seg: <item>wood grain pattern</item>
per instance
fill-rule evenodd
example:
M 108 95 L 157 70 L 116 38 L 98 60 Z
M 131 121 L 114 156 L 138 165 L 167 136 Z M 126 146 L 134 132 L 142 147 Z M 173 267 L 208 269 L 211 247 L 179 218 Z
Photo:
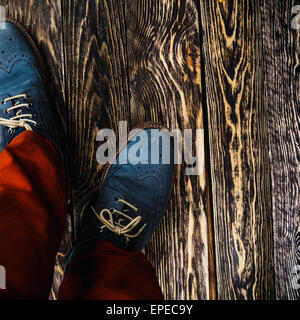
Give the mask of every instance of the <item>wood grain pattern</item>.
M 300 144 L 300 30 L 292 29 L 291 24 L 294 16 L 291 8 L 300 2 L 296 1 L 272 1 L 266 0 L 261 2 L 264 67 L 265 80 L 264 85 L 265 100 L 268 107 L 268 126 L 272 184 L 272 199 L 274 234 L 276 295 L 278 299 L 300 299 L 299 277 L 300 265 Z M 299 270 L 296 278 L 294 272 L 295 268 Z
M 172 10 L 179 12 L 165 24 L 167 29 L 157 30 L 158 41 L 146 37 L 148 28 L 157 27 L 158 21 L 154 20 L 143 28 L 144 13 L 150 16 L 154 13 L 145 11 L 145 2 L 132 1 L 126 6 L 124 1 L 106 1 L 92 2 L 70 1 L 65 7 L 65 14 L 67 18 L 64 25 L 66 46 L 66 72 L 69 113 L 69 131 L 75 136 L 69 136 L 70 158 L 74 161 L 70 165 L 71 176 L 75 176 L 73 197 L 74 207 L 75 227 L 79 222 L 79 217 L 97 189 L 98 178 L 101 172 L 101 167 L 97 168 L 95 164 L 94 143 L 97 128 L 106 127 L 115 129 L 119 120 L 127 120 L 133 126 L 142 121 L 150 120 L 163 122 L 172 127 L 178 127 L 178 118 L 180 122 L 180 127 L 203 128 L 200 89 L 200 66 L 197 12 L 191 1 L 179 8 L 160 1 L 157 7 L 153 6 L 152 10 L 158 10 L 158 19 L 164 19 L 172 14 Z M 161 230 L 147 252 L 155 263 L 159 274 L 159 278 L 167 298 L 208 298 L 207 226 L 205 210 L 205 175 L 199 178 L 185 178 L 183 172 L 179 172 L 181 177 L 177 182 L 177 196 L 172 202 L 173 211 L 169 214 Z M 177 53 L 170 62 L 166 61 L 170 39 L 166 40 L 166 49 L 161 56 L 158 49 L 165 32 L 173 28 L 179 28 L 180 33 L 174 44 Z M 151 55 L 155 64 L 153 70 L 162 68 L 161 79 L 151 72 L 146 73 L 143 64 L 148 62 L 143 59 Z M 175 63 L 172 73 L 175 80 L 167 73 L 172 70 L 165 69 L 164 63 Z M 147 52 L 141 51 L 144 47 L 145 43 L 139 43 L 142 38 L 150 48 Z M 161 17 L 162 5 L 166 11 L 166 16 Z M 154 89 L 157 100 L 151 99 Z M 194 112 L 192 122 L 187 116 Z M 180 191 L 179 186 L 186 186 L 184 191 Z M 158 243 L 164 243 L 164 247 L 158 248 Z M 144 81 L 143 77 L 149 77 L 149 82 Z M 198 185 L 201 189 L 201 193 L 196 192 Z M 182 282 L 178 282 L 177 277 L 182 278 Z M 179 16 L 187 11 L 183 18 Z M 168 91 L 167 100 L 164 91 Z M 75 153 L 79 146 L 80 153 Z M 188 19 L 188 13 L 193 15 Z M 188 254 L 187 247 L 191 249 Z
M 59 25 L 60 39 L 60 55 L 48 43 L 44 46 L 58 59 L 63 59 L 60 66 L 49 65 L 57 91 L 61 93 L 62 104 L 59 109 L 63 119 L 66 139 L 66 167 L 71 187 L 71 201 L 67 232 L 68 236 L 64 251 L 59 253 L 52 295 L 54 299 L 63 276 L 65 260 L 70 248 L 76 239 L 76 234 L 80 224 L 80 218 L 97 190 L 102 167 L 97 165 L 95 157 L 95 137 L 98 129 L 105 127 L 116 129 L 119 120 L 127 119 L 132 126 L 142 121 L 147 120 L 160 121 L 173 128 L 203 128 L 199 37 L 199 20 L 195 4 L 191 1 L 171 4 L 166 1 L 158 1 L 157 5 L 152 6 L 146 1 L 69 1 L 65 0 L 54 3 L 59 10 L 55 24 Z M 207 223 L 205 210 L 207 191 L 204 171 L 200 177 L 185 177 L 183 168 L 178 170 L 178 179 L 176 183 L 176 192 L 171 202 L 171 208 L 163 225 L 148 248 L 147 253 L 157 268 L 161 284 L 167 298 L 209 298 Z M 53 32 L 52 18 L 43 16 L 49 29 L 45 34 Z M 18 1 L 13 1 L 15 7 L 29 19 L 26 8 L 21 8 Z M 157 33 L 157 40 L 147 33 L 152 27 Z M 39 28 L 32 24 L 32 34 L 39 34 Z M 29 10 L 38 9 L 35 4 L 28 2 Z M 151 19 L 144 23 L 143 14 Z M 143 49 L 143 44 L 148 45 L 146 55 Z M 74 239 L 71 238 L 71 224 L 74 231 Z M 171 50 L 173 57 L 167 57 Z M 165 32 L 171 32 L 167 38 Z M 52 6 L 46 1 L 45 6 Z M 54 73 L 60 71 L 59 77 Z M 39 8 L 43 13 L 46 9 Z M 165 25 L 159 26 L 165 20 Z M 143 77 L 149 78 L 145 82 Z M 159 47 L 163 44 L 163 50 Z
M 97 166 L 95 154 L 96 144 L 96 135 L 99 128 L 111 128 L 116 129 L 119 119 L 128 118 L 129 110 L 129 103 L 127 82 L 126 53 L 124 46 L 125 36 L 124 18 L 120 1 L 64 1 L 64 38 L 66 62 L 65 66 L 66 84 L 66 92 L 68 139 L 69 174 L 72 179 L 73 192 L 72 197 L 74 217 L 75 233 L 76 239 L 76 232 L 83 209 L 93 196 L 93 192 L 98 189 L 99 175 L 103 166 Z
M 97 164 L 95 153 L 97 148 L 96 135 L 99 128 L 111 128 L 115 130 L 119 120 L 129 118 L 129 95 L 126 64 L 125 35 L 124 15 L 122 10 L 123 6 L 122 1 L 69 1 L 65 0 L 63 4 L 64 20 L 63 27 L 65 63 L 66 95 L 67 149 L 68 174 L 72 185 L 70 210 L 73 218 L 73 245 L 76 241 L 77 232 L 80 227 L 80 221 L 86 207 L 93 199 L 99 188 L 100 177 L 103 166 Z
M 185 166 L 178 166 L 174 190 L 166 217 L 145 250 L 147 256 L 154 265 L 166 299 L 300 299 L 300 289 L 296 289 L 295 267 L 300 269 L 300 203 L 299 199 L 300 153 L 299 109 L 300 103 L 300 30 L 291 30 L 292 10 L 297 1 L 263 0 L 258 1 L 244 0 L 217 1 L 195 0 L 44 0 L 0 0 L 10 15 L 22 23 L 36 40 L 46 61 L 50 76 L 50 96 L 60 120 L 65 138 L 66 169 L 69 180 L 71 201 L 68 213 L 65 238 L 58 254 L 51 296 L 54 300 L 63 277 L 66 258 L 70 249 L 75 243 L 82 215 L 98 190 L 102 168 L 95 159 L 97 130 L 101 128 L 117 129 L 119 120 L 127 120 L 132 127 L 143 121 L 161 122 L 172 129 L 201 129 L 201 174 L 197 176 L 185 176 Z
M 216 2 L 200 0 L 200 9 L 203 32 L 203 47 L 205 63 L 205 78 L 208 114 L 208 123 L 210 151 L 216 258 L 217 290 L 219 299 L 265 299 L 274 298 L 273 241 L 268 156 L 266 133 L 266 107 L 263 101 L 263 88 L 261 64 L 262 55 L 259 37 L 260 31 L 258 3 L 249 0 Z
M 203 122 L 200 51 L 199 38 L 199 21 L 197 7 L 193 1 L 166 1 L 131 0 L 127 1 L 126 22 L 128 30 L 127 46 L 128 52 L 131 107 L 131 120 L 133 125 L 146 120 L 160 122 L 171 128 L 180 128 L 203 129 Z M 208 230 L 206 208 L 206 190 L 204 151 L 204 144 L 201 142 L 202 166 L 203 170 L 199 176 L 186 176 L 184 166 L 178 167 L 177 178 L 170 208 L 163 223 L 146 249 L 147 255 L 156 268 L 159 280 L 166 299 L 209 299 L 208 240 Z

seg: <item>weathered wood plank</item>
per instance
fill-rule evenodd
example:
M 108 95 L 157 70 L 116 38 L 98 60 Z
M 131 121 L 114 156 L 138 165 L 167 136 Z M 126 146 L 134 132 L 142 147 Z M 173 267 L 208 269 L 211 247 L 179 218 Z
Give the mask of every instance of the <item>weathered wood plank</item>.
M 86 1 L 76 0 L 63 0 L 63 25 L 66 87 L 67 159 L 68 174 L 72 188 L 71 195 L 71 205 L 70 209 L 73 219 L 74 242 L 80 224 L 80 220 L 85 211 L 86 206 L 93 200 L 94 192 L 98 191 L 102 166 L 97 163 L 95 153 L 97 148 L 96 137 L 99 128 L 111 128 L 116 130 L 119 120 L 129 118 L 129 91 L 128 87 L 125 43 L 126 39 L 125 31 L 124 6 L 122 0 L 90 0 Z
M 62 14 L 61 1 L 44 1 L 30 0 L 26 1 L 18 0 L 1 0 L 0 4 L 6 8 L 6 12 L 8 16 L 13 17 L 25 26 L 37 44 L 43 56 L 48 69 L 49 77 L 50 81 L 49 86 L 49 94 L 51 101 L 60 121 L 63 136 L 66 129 L 65 89 L 64 70 L 63 40 L 62 23 Z M 54 277 L 54 290 L 59 285 L 63 272 L 61 266 L 65 256 L 69 249 L 71 225 L 67 222 L 66 231 L 66 235 L 57 258 Z M 68 222 L 71 220 L 68 217 Z
M 203 48 L 205 63 L 205 76 L 208 116 L 214 222 L 216 257 L 217 291 L 219 299 L 263 299 L 274 298 L 273 241 L 268 151 L 266 106 L 263 99 L 263 87 L 261 63 L 262 55 L 260 33 L 260 20 L 258 3 L 250 0 L 239 0 L 221 2 L 200 0 L 200 10 L 203 33 Z
M 141 0 L 131 0 L 127 2 L 126 13 L 128 62 L 131 99 L 130 109 L 132 126 L 144 121 L 151 121 L 160 122 L 171 128 L 178 128 L 182 130 L 186 128 L 201 129 L 204 137 L 201 77 L 201 64 L 199 36 L 199 20 L 196 2 L 191 0 L 175 1 L 161 0 L 157 1 Z M 206 210 L 207 206 L 207 188 L 205 172 L 204 140 L 200 140 L 201 171 L 199 176 L 186 176 L 184 166 L 178 167 L 174 194 L 171 200 L 170 207 L 163 223 L 155 234 L 146 250 L 146 254 L 155 267 L 166 299 L 209 299 L 208 223 Z M 216 295 L 212 289 L 211 296 Z
M 269 145 L 271 162 L 273 222 L 274 228 L 275 272 L 276 293 L 277 299 L 300 299 L 300 288 L 299 284 L 300 274 L 300 154 L 300 30 L 293 29 L 291 24 L 296 12 L 292 13 L 292 8 L 300 1 L 281 1 L 277 0 L 273 1 L 265 0 L 261 1 L 264 68 L 265 79 L 264 84 L 265 101 L 268 108 L 268 121 Z

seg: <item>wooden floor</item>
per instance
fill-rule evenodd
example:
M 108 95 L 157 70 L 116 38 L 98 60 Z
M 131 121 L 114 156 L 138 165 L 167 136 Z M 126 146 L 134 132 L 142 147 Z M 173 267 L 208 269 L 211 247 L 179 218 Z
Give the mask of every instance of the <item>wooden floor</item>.
M 146 249 L 146 254 L 154 265 L 166 299 L 300 299 L 300 274 L 300 232 L 300 29 L 291 29 L 292 9 L 297 0 L 179 0 L 0 0 L 10 15 L 23 23 L 38 43 L 45 58 L 52 81 L 51 94 L 53 104 L 59 115 L 66 138 L 67 172 L 72 189 L 65 239 L 58 255 L 51 298 L 55 298 L 63 274 L 65 258 L 75 240 L 80 219 L 98 188 L 102 170 L 95 158 L 97 129 L 105 127 L 116 129 L 119 120 L 127 120 L 132 127 L 145 120 L 159 121 L 173 128 L 204 129 L 201 144 L 203 172 L 198 176 L 186 176 L 183 166 L 178 168 L 178 174 L 169 210 L 164 221 Z

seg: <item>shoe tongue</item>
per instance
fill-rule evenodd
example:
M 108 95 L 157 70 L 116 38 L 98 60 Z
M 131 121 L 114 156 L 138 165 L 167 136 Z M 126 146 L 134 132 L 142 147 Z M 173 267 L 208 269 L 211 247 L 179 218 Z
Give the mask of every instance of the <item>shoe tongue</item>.
M 115 209 L 121 212 L 126 215 L 126 216 L 123 215 L 117 212 L 114 212 L 113 214 L 115 222 L 116 221 L 122 220 L 121 224 L 123 225 L 121 226 L 125 226 L 128 224 L 134 219 L 138 216 L 136 212 L 125 204 L 121 202 L 116 202 L 112 209 Z M 128 216 L 131 218 L 129 218 L 125 217 Z M 126 200 L 123 198 L 122 198 L 122 199 Z
M 132 221 L 131 219 L 133 219 L 135 219 L 137 216 L 134 210 L 131 208 L 122 203 L 118 203 L 120 204 L 116 206 L 115 205 L 113 209 L 115 209 L 130 217 L 130 219 L 122 215 L 117 212 L 114 213 L 114 216 L 116 220 L 122 219 L 123 220 L 122 225 L 124 226 L 131 222 Z
M 122 194 L 111 188 L 105 187 L 102 191 L 100 195 L 98 197 L 94 206 L 97 210 L 100 210 L 104 208 L 109 209 L 116 209 L 120 211 L 124 208 L 124 204 L 115 200 L 120 199 L 125 199 Z
M 126 217 L 115 212 L 114 215 L 114 221 L 120 223 L 122 226 L 123 227 L 127 226 L 132 220 L 131 220 Z M 127 212 L 124 213 L 127 214 Z
M 124 208 L 126 211 L 126 209 L 130 209 L 123 203 L 118 201 L 113 201 L 112 206 L 112 208 L 123 212 Z M 119 197 L 118 199 L 120 199 Z

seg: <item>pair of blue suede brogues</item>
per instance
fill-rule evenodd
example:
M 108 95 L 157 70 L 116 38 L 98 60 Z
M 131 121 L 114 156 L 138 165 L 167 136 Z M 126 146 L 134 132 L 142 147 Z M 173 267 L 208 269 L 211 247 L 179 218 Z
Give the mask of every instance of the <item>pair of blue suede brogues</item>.
M 159 154 L 159 161 L 151 165 L 151 129 L 162 129 L 158 125 L 147 123 L 140 127 L 146 134 L 149 140 L 148 147 L 148 160 L 144 163 L 132 163 L 120 164 L 119 159 L 127 156 L 135 145 L 134 137 L 124 146 L 116 157 L 114 163 L 106 165 L 101 182 L 101 189 L 83 217 L 80 225 L 78 240 L 69 257 L 69 261 L 79 247 L 92 240 L 108 240 L 118 247 L 125 250 L 141 250 L 150 238 L 166 212 L 172 187 L 174 167 L 173 146 L 171 142 L 169 163 L 163 165 L 162 158 L 163 149 Z M 4 22 L 0 22 L 0 152 L 17 136 L 26 130 L 32 130 L 52 142 L 61 155 L 61 144 L 58 132 L 57 123 L 52 113 L 47 95 L 47 87 L 45 81 L 46 69 L 37 48 L 26 30 L 15 20 L 9 18 Z M 163 131 L 162 135 L 169 135 Z

